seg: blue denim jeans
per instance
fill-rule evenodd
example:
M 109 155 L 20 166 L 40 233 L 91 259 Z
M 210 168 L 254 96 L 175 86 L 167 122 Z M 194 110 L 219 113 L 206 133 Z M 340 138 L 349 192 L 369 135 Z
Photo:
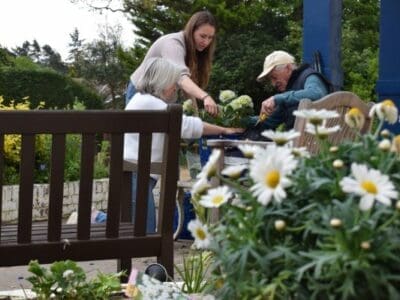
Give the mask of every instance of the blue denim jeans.
M 131 98 L 135 95 L 136 91 L 136 89 L 132 82 L 129 80 L 125 93 L 125 106 L 127 105 Z
M 156 231 L 156 216 L 155 203 L 154 199 L 153 190 L 157 182 L 157 180 L 151 177 L 150 177 L 149 181 L 148 194 L 148 200 L 147 223 L 146 222 L 147 233 L 155 233 Z M 132 222 L 134 222 L 135 215 L 136 209 L 136 201 L 137 179 L 137 175 L 136 173 L 132 173 Z

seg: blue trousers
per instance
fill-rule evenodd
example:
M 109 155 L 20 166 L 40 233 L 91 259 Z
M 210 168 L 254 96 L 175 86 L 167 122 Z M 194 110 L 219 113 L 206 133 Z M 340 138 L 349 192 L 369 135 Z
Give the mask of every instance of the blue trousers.
M 154 199 L 153 190 L 157 182 L 158 181 L 150 176 L 148 191 L 148 205 L 147 218 L 146 229 L 147 233 L 152 233 L 156 232 L 156 216 L 155 203 Z M 137 174 L 133 172 L 132 177 L 132 221 L 134 221 L 136 209 L 136 201 L 137 179 Z M 127 105 L 130 100 L 136 92 L 135 86 L 134 86 L 130 79 L 126 89 L 125 96 L 125 105 Z
M 129 80 L 125 93 L 125 106 L 127 105 L 131 98 L 135 95 L 136 91 L 136 89 L 132 82 Z
M 157 180 L 151 177 L 150 177 L 149 181 L 148 192 L 148 196 L 147 203 L 148 201 L 147 220 L 146 226 L 147 230 L 146 229 L 147 233 L 155 233 L 156 231 L 156 215 L 155 202 L 153 192 L 153 190 L 157 182 Z M 132 173 L 132 221 L 134 221 L 136 209 L 136 201 L 137 181 L 137 175 L 136 173 Z

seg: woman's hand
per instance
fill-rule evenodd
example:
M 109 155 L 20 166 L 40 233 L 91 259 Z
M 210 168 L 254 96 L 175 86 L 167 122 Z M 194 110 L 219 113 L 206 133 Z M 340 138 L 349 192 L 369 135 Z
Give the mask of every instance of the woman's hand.
M 204 107 L 207 112 L 212 116 L 214 116 L 214 117 L 218 115 L 218 107 L 216 103 L 211 96 L 208 95 L 203 101 L 204 101 Z
M 228 127 L 230 128 L 224 128 L 222 135 L 223 134 L 227 135 L 231 134 L 242 133 L 246 130 L 243 128 L 232 128 Z

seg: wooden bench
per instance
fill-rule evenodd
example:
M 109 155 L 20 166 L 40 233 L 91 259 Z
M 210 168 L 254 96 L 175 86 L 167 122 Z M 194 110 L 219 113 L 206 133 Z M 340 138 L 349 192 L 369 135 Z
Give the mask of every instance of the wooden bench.
M 358 108 L 365 117 L 365 123 L 360 132 L 362 134 L 368 133 L 372 127 L 373 119 L 369 116 L 369 112 L 374 103 L 372 102 L 365 102 L 352 92 L 344 91 L 339 91 L 327 95 L 319 100 L 313 101 L 304 98 L 299 104 L 298 110 L 305 110 L 314 109 L 319 110 L 323 109 L 330 110 L 336 110 L 339 114 L 339 118 L 334 118 L 327 120 L 326 127 L 332 127 L 339 124 L 341 130 L 328 136 L 328 140 L 333 145 L 337 145 L 346 140 L 355 140 L 356 132 L 345 123 L 345 114 L 352 108 Z M 295 130 L 302 134 L 293 142 L 296 147 L 307 147 L 308 151 L 312 153 L 315 153 L 319 151 L 319 146 L 315 137 L 311 134 L 305 131 L 307 121 L 304 118 L 296 117 L 294 125 Z
M 173 217 L 178 177 L 178 163 L 182 110 L 179 105 L 169 105 L 166 111 L 0 111 L 0 148 L 4 149 L 4 134 L 18 134 L 22 136 L 18 209 L 18 220 L 16 224 L 5 224 L 0 220 L 0 266 L 27 265 L 33 258 L 42 263 L 51 263 L 55 261 L 69 259 L 77 261 L 112 259 L 118 259 L 118 270 L 131 270 L 131 258 L 140 257 L 157 257 L 157 261 L 163 265 L 171 276 L 173 276 Z M 50 168 L 48 221 L 40 224 L 32 222 L 33 194 L 33 176 L 35 167 L 35 138 L 36 134 L 48 134 L 52 136 L 51 164 Z M 62 217 L 64 178 L 65 147 L 67 134 L 78 134 L 82 136 L 81 150 L 78 213 L 78 222 L 74 225 L 64 224 Z M 110 135 L 110 155 L 109 190 L 107 202 L 107 222 L 103 224 L 91 224 L 92 194 L 94 159 L 96 152 L 96 137 L 104 134 Z M 152 136 L 156 132 L 165 133 L 164 158 L 162 169 L 157 231 L 155 234 L 146 234 L 147 194 L 150 169 L 151 144 Z M 124 172 L 123 150 L 124 146 L 124 133 L 140 133 L 139 158 L 137 164 L 138 180 L 136 217 L 134 224 L 126 216 L 126 211 L 130 204 L 131 184 L 129 172 Z M 0 178 L 4 177 L 4 154 L 2 149 L 0 156 Z M 2 211 L 2 193 L 0 193 L 0 218 Z M 4 186 L 1 180 L 0 187 Z

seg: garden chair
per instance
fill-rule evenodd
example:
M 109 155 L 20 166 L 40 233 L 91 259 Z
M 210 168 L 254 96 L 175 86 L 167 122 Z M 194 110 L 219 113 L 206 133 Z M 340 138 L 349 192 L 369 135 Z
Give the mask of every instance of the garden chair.
M 365 115 L 365 123 L 361 131 L 362 135 L 370 131 L 372 124 L 372 118 L 369 117 L 369 113 L 370 109 L 374 103 L 370 102 L 367 103 L 362 100 L 354 93 L 346 91 L 339 91 L 327 95 L 319 100 L 313 101 L 306 99 L 302 100 L 299 105 L 298 110 L 311 109 L 317 109 L 335 110 L 339 113 L 340 117 L 327 120 L 327 127 L 331 127 L 337 125 L 341 127 L 340 131 L 330 135 L 328 139 L 332 145 L 337 145 L 346 140 L 353 140 L 357 133 L 345 123 L 344 117 L 348 110 L 352 108 L 357 108 Z M 305 131 L 306 123 L 306 119 L 297 117 L 294 124 L 294 129 L 302 134 L 294 141 L 294 146 L 299 147 L 307 147 L 307 150 L 311 153 L 316 153 L 318 150 L 318 145 L 314 136 Z

